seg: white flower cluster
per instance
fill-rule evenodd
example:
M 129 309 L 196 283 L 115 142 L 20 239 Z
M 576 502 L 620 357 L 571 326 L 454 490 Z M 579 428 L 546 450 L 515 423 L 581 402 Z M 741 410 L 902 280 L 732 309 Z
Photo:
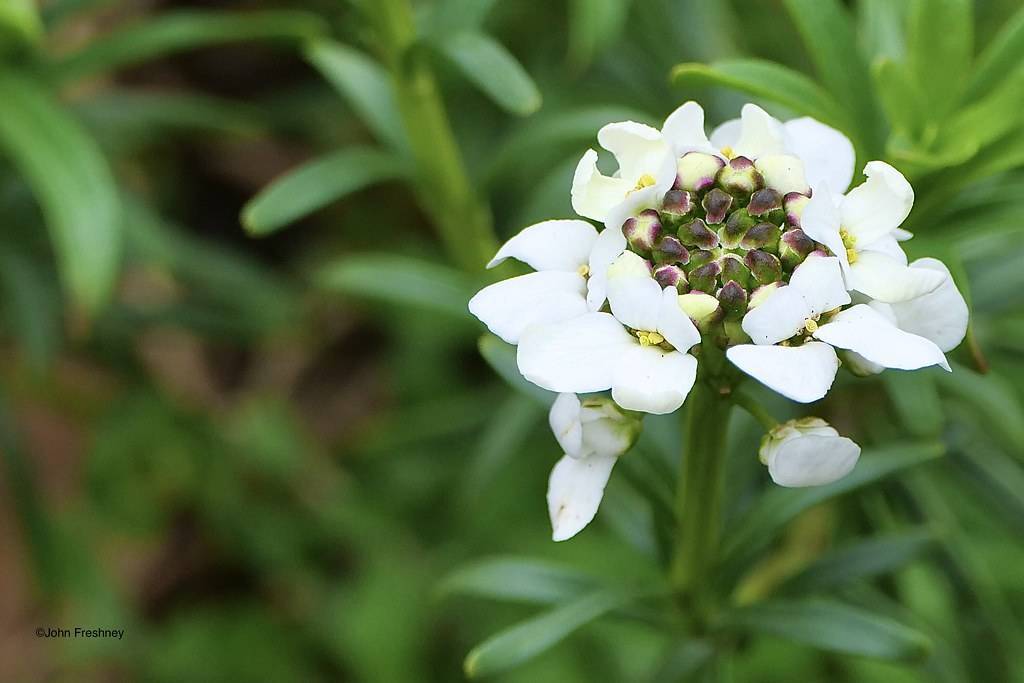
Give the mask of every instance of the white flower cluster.
M 611 123 L 598 132 L 598 142 L 619 164 L 611 177 L 598 171 L 598 153 L 588 149 L 577 167 L 571 190 L 573 210 L 605 228 L 580 219 L 550 220 L 526 228 L 501 247 L 489 267 L 513 257 L 536 271 L 487 286 L 470 300 L 469 310 L 505 342 L 518 345 L 518 368 L 526 379 L 559 395 L 551 411 L 551 425 L 566 455 L 551 473 L 548 500 L 556 541 L 573 535 L 591 521 L 615 460 L 631 446 L 639 430 L 639 413 L 667 414 L 680 408 L 697 379 L 701 346 L 719 348 L 738 369 L 795 402 L 813 402 L 827 395 L 843 357 L 848 367 L 860 374 L 937 365 L 949 370 L 944 354 L 964 339 L 968 310 L 946 267 L 934 258 L 909 262 L 899 243 L 912 236 L 900 228 L 913 206 L 913 189 L 899 171 L 879 160 L 865 165 L 866 182 L 847 191 L 854 174 L 854 146 L 839 132 L 809 117 L 781 123 L 753 104 L 744 105 L 740 119 L 727 122 L 706 136 L 702 107 L 689 101 L 670 115 L 660 130 L 634 122 Z M 822 484 L 845 475 L 855 464 L 860 448 L 815 417 L 816 422 L 787 423 L 771 433 L 760 454 L 775 482 L 787 486 Z M 610 390 L 610 396 L 576 397 Z

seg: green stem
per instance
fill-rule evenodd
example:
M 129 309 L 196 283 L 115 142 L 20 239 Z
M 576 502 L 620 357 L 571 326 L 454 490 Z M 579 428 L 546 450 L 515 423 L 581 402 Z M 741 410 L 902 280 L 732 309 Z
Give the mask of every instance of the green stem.
M 741 391 L 734 391 L 731 396 L 733 403 L 741 407 L 749 414 L 754 417 L 768 432 L 778 426 L 778 421 L 754 399 L 747 394 Z
M 727 428 L 731 404 L 729 397 L 714 386 L 698 380 L 688 400 L 682 466 L 677 498 L 678 510 L 678 534 L 671 572 L 672 585 L 699 630 L 704 627 L 713 607 L 711 581 L 717 560 L 720 536 L 720 513 Z
M 366 11 L 376 26 L 383 59 L 390 72 L 395 96 L 417 169 L 419 201 L 438 229 L 449 255 L 461 267 L 470 272 L 482 270 L 497 248 L 489 209 L 478 197 L 468 177 L 446 113 L 439 89 L 425 52 L 416 47 L 417 38 L 413 12 L 409 0 L 377 0 L 364 3 Z

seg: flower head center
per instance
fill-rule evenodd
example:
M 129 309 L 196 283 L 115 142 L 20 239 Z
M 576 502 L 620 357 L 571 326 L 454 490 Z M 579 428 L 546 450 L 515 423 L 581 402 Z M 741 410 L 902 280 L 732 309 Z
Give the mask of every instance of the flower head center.
M 655 178 L 651 174 L 645 173 L 638 178 L 635 186 L 633 191 L 637 191 L 647 187 L 654 186 L 657 182 Z
M 723 156 L 724 156 L 728 159 L 732 159 L 736 156 L 735 152 L 732 147 L 727 145 L 720 150 Z
M 807 318 L 804 322 L 804 328 L 808 334 L 814 334 L 818 329 L 818 323 L 812 318 Z
M 857 242 L 856 237 L 847 230 L 841 227 L 840 230 L 840 236 L 846 251 L 848 261 L 851 265 L 856 262 L 858 258 L 858 253 L 855 247 Z
M 590 268 L 588 264 L 583 264 L 579 266 L 576 272 L 582 277 L 587 278 L 590 273 Z

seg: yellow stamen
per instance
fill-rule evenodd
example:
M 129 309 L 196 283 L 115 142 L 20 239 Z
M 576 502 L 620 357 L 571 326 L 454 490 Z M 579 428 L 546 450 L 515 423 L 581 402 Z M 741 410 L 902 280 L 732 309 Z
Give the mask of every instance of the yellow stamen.
M 650 340 L 647 332 L 639 331 L 636 332 L 640 345 L 644 347 L 652 345 Z
M 852 264 L 856 262 L 858 258 L 858 253 L 855 248 L 857 241 L 856 237 L 850 233 L 844 228 L 840 228 L 840 236 L 845 247 L 849 263 Z
M 735 156 L 735 152 L 731 146 L 726 146 L 721 149 L 721 153 L 727 158 L 731 160 Z
M 642 174 L 638 179 L 634 190 L 640 190 L 646 187 L 652 186 L 656 184 L 656 179 L 652 175 L 648 174 Z
M 814 334 L 818 329 L 818 325 L 816 321 L 811 318 L 807 318 L 804 322 L 804 327 L 806 331 L 810 334 Z
M 648 332 L 648 339 L 651 345 L 656 345 L 661 344 L 664 340 L 663 336 L 657 332 Z
M 848 259 L 848 263 L 853 264 L 857 262 L 858 258 L 858 254 L 856 250 L 852 248 L 847 248 L 846 252 Z
M 579 275 L 585 278 L 589 276 L 590 270 L 589 266 L 586 264 L 582 264 L 577 270 Z

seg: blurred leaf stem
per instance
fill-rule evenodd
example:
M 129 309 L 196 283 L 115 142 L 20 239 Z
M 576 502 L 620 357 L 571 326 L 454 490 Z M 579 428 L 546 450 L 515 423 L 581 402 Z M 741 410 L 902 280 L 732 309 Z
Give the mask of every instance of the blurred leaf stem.
M 454 262 L 467 271 L 478 271 L 497 248 L 489 208 L 480 199 L 466 171 L 432 70 L 425 51 L 416 49 L 417 35 L 413 10 L 408 0 L 381 0 L 364 3 L 365 11 L 376 28 L 381 57 L 389 72 L 401 119 L 409 139 L 412 155 L 417 168 L 418 194 L 421 203 L 439 230 L 446 249 Z

